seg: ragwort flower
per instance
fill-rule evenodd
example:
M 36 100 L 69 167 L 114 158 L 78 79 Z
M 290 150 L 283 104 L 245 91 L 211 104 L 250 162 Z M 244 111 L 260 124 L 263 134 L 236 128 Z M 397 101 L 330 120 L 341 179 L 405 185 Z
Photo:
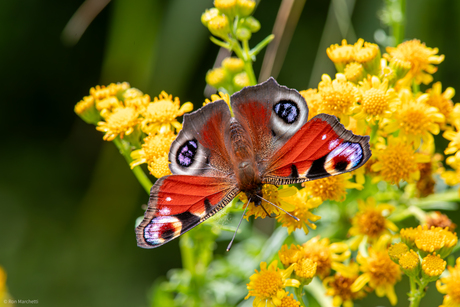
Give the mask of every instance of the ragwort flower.
M 399 104 L 399 99 L 394 89 L 388 87 L 388 79 L 381 82 L 379 78 L 373 75 L 372 78 L 360 82 L 361 85 L 359 89 L 362 95 L 362 99 L 359 108 L 358 106 L 359 113 L 353 117 L 357 119 L 365 119 L 372 123 L 376 120 L 390 117 L 395 112 L 397 107 Z
M 379 173 L 375 178 L 374 176 L 373 182 L 378 182 L 382 179 L 390 183 L 395 184 L 399 183 L 402 180 L 406 181 L 410 183 L 419 179 L 420 177 L 420 171 L 418 165 L 420 163 L 425 163 L 430 161 L 430 156 L 416 153 L 411 145 L 399 138 L 396 138 L 389 136 L 387 145 L 378 144 L 374 153 L 374 158 L 377 162 L 372 165 L 371 170 Z
M 267 184 L 262 186 L 262 197 L 272 203 L 280 207 L 286 211 L 291 211 L 295 209 L 295 206 L 288 201 L 288 197 L 292 196 L 296 194 L 298 190 L 294 187 L 290 187 L 278 189 L 278 186 Z M 277 208 L 264 200 L 263 200 L 260 206 L 255 206 L 254 202 L 251 198 L 245 217 L 248 220 L 249 217 L 253 215 L 257 218 L 259 217 L 263 218 L 267 217 L 267 213 L 270 215 L 274 214 L 278 216 L 283 212 Z M 243 193 L 239 193 L 239 198 L 245 205 L 248 201 L 248 197 Z
M 348 173 L 339 175 L 328 177 L 316 180 L 310 181 L 304 183 L 305 188 L 308 192 L 308 193 L 314 197 L 319 197 L 324 200 L 332 200 L 340 202 L 344 201 L 346 197 L 347 191 L 345 190 L 354 188 L 359 190 L 363 189 L 363 185 L 358 183 L 354 183 L 350 181 L 352 175 Z
M 352 292 L 357 292 L 363 288 L 367 284 L 372 288 L 379 297 L 386 296 L 392 305 L 397 304 L 397 297 L 394 291 L 394 286 L 401 278 L 401 270 L 399 266 L 391 260 L 386 249 L 386 241 L 382 239 L 372 247 L 369 247 L 369 255 L 365 256 L 359 252 L 357 257 L 357 261 L 360 265 L 360 270 L 364 273 L 356 279 L 351 287 Z
M 390 230 L 394 232 L 398 231 L 398 227 L 394 223 L 387 219 L 387 218 L 395 208 L 389 204 L 376 204 L 375 198 L 369 197 L 366 202 L 360 199 L 358 200 L 359 210 L 352 220 L 352 226 L 349 230 L 349 235 L 357 237 L 353 240 L 352 249 L 357 249 L 364 237 L 367 237 L 370 242 L 374 242 L 375 241 L 385 234 L 391 234 Z
M 348 125 L 348 115 L 351 115 L 353 107 L 355 107 L 360 98 L 359 92 L 353 83 L 349 82 L 343 74 L 336 74 L 336 79 L 332 80 L 327 74 L 323 74 L 322 79 L 318 86 L 318 91 L 321 95 L 322 101 L 320 112 L 335 115 L 341 119 L 344 125 Z
M 454 107 L 452 99 L 455 94 L 455 88 L 449 87 L 442 93 L 442 86 L 441 82 L 437 82 L 433 84 L 432 88 L 427 90 L 426 92 L 429 96 L 428 100 L 425 102 L 429 105 L 437 108 L 441 114 L 443 114 L 446 120 L 448 120 L 452 113 Z
M 189 102 L 185 103 L 181 106 L 179 98 L 175 97 L 173 101 L 173 96 L 163 91 L 159 96 L 154 98 L 154 101 L 150 103 L 142 114 L 144 118 L 142 122 L 142 129 L 145 133 L 150 134 L 157 132 L 165 132 L 174 129 L 179 130 L 183 127 L 177 120 L 176 118 L 183 115 L 184 113 L 189 112 L 193 109 L 193 104 Z
M 134 108 L 128 107 L 118 107 L 107 117 L 105 123 L 104 121 L 98 122 L 98 126 L 95 128 L 99 131 L 105 132 L 103 139 L 107 141 L 111 141 L 118 136 L 121 138 L 132 133 L 139 122 L 139 114 Z
M 259 271 L 255 270 L 256 273 L 250 277 L 250 281 L 247 285 L 248 295 L 244 298 L 247 299 L 251 296 L 255 297 L 253 304 L 256 307 L 269 307 L 280 306 L 282 298 L 286 296 L 285 287 L 299 287 L 300 283 L 297 279 L 289 279 L 290 275 L 291 275 L 295 265 L 291 266 L 285 270 L 282 270 L 277 267 L 277 261 L 275 260 L 267 267 L 267 262 L 261 262 L 260 266 L 261 270 Z
M 291 234 L 294 230 L 302 228 L 307 235 L 309 231 L 307 224 L 311 229 L 316 229 L 316 225 L 312 223 L 317 221 L 322 217 L 312 214 L 311 210 L 318 207 L 322 203 L 322 199 L 318 197 L 313 197 L 309 196 L 306 189 L 301 189 L 294 195 L 285 198 L 284 201 L 290 204 L 294 205 L 288 212 L 299 219 L 299 222 L 290 216 L 282 212 L 281 211 L 277 217 L 277 221 L 282 224 L 282 226 L 287 228 L 289 234 Z M 283 189 L 279 191 L 283 191 Z
M 444 55 L 435 55 L 439 52 L 438 48 L 430 48 L 425 46 L 425 44 L 420 42 L 420 40 L 415 39 L 413 40 L 407 41 L 400 44 L 396 47 L 387 47 L 386 51 L 390 54 L 385 56 L 391 61 L 393 59 L 398 59 L 402 61 L 411 63 L 411 68 L 409 73 L 407 74 L 402 83 L 407 84 L 413 77 L 417 84 L 423 83 L 426 84 L 430 83 L 434 78 L 430 75 L 437 71 L 437 67 L 432 64 L 440 64 L 444 59 Z
M 445 119 L 443 114 L 439 113 L 437 108 L 429 106 L 426 102 L 429 98 L 427 94 L 424 94 L 418 97 L 414 100 L 409 90 L 401 90 L 400 92 L 401 106 L 394 115 L 394 121 L 390 123 L 384 128 L 387 133 L 392 133 L 399 130 L 399 137 L 406 138 L 409 143 L 414 143 L 414 148 L 417 149 L 422 141 L 422 150 L 424 150 L 432 148 L 434 141 L 433 135 L 437 135 L 440 131 L 440 124 L 444 123 Z
M 332 305 L 335 307 L 343 306 L 344 307 L 353 307 L 354 305 L 353 301 L 358 300 L 364 298 L 367 294 L 366 289 L 367 291 L 368 287 L 364 287 L 357 291 L 352 291 L 351 287 L 358 277 L 359 275 L 359 266 L 356 262 L 352 262 L 347 266 L 347 270 L 348 274 L 346 274 L 339 272 L 336 273 L 332 276 L 327 277 L 323 280 L 323 284 L 326 290 L 326 295 L 333 297 Z
M 440 307 L 452 307 L 460 305 L 460 258 L 457 258 L 455 267 L 448 267 L 449 276 L 443 277 L 436 282 L 436 288 L 440 293 L 445 294 L 444 298 L 443 303 Z
M 303 249 L 303 256 L 312 260 L 317 263 L 317 274 L 320 278 L 324 278 L 329 275 L 331 269 L 347 274 L 346 266 L 342 263 L 350 257 L 351 253 L 346 244 L 341 242 L 332 243 L 331 245 L 329 238 L 320 239 L 320 236 L 316 236 L 302 245 Z

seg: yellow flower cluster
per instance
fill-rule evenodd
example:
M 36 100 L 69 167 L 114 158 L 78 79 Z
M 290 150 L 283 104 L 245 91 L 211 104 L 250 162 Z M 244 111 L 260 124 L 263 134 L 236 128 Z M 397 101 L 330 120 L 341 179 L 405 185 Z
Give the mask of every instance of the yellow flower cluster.
M 170 174 L 168 158 L 169 148 L 182 126 L 176 118 L 193 109 L 193 104 L 189 102 L 181 105 L 178 98 L 163 92 L 152 100 L 149 96 L 125 82 L 106 86 L 97 86 L 90 89 L 90 95 L 83 98 L 75 107 L 75 112 L 85 121 L 96 125 L 96 129 L 105 133 L 103 139 L 107 141 L 112 141 L 116 140 L 125 142 L 124 148 L 129 148 L 131 161 L 131 169 L 141 164 L 146 163 L 151 174 L 157 178 Z
M 388 47 L 382 58 L 378 45 L 359 40 L 351 46 L 345 39 L 341 45 L 336 44 L 327 48 L 327 54 L 334 63 L 338 71 L 334 79 L 328 75 L 323 75 L 317 89 L 311 89 L 300 92 L 309 105 L 310 117 L 320 113 L 336 115 L 346 127 L 358 135 L 371 135 L 371 148 L 373 155 L 365 172 L 371 176 L 374 183 L 384 180 L 392 184 L 399 184 L 402 180 L 411 183 L 426 180 L 417 186 L 423 190 L 418 194 L 426 196 L 433 187 L 429 185 L 432 174 L 440 171 L 439 164 L 424 168 L 424 164 L 429 163 L 434 152 L 434 136 L 440 133 L 441 129 L 445 130 L 444 137 L 452 141 L 445 154 L 456 154 L 459 147 L 460 112 L 455 113 L 452 101 L 454 90 L 449 87 L 443 94 L 439 81 L 424 93 L 416 86 L 421 83 L 427 84 L 433 80 L 432 75 L 436 70 L 435 64 L 443 62 L 444 55 L 437 55 L 439 49 L 427 47 L 418 40 L 407 41 L 393 48 Z M 447 161 L 457 171 L 445 172 L 448 183 L 456 184 L 460 182 L 459 163 L 455 157 Z M 425 177 L 421 178 L 420 173 L 423 168 Z
M 222 61 L 221 66 L 208 71 L 206 75 L 206 83 L 217 89 L 226 89 L 227 92 L 232 93 L 240 90 L 244 87 L 251 85 L 249 78 L 247 74 L 244 70 L 244 62 L 240 58 L 234 57 L 227 57 Z

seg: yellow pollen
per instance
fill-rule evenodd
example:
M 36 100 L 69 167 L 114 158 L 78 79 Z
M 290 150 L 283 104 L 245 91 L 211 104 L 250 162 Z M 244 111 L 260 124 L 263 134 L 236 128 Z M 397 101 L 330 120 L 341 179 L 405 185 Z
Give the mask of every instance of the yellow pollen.
M 305 187 L 310 191 L 311 195 L 315 197 L 319 197 L 325 200 L 330 199 L 328 200 L 343 201 L 347 193 L 346 192 L 345 184 L 343 176 L 334 176 L 312 181 L 305 183 Z
M 391 284 L 392 285 L 396 283 L 396 281 L 400 279 L 400 270 L 399 266 L 394 263 L 389 257 L 385 250 L 385 252 L 378 252 L 372 257 L 368 259 L 369 268 L 369 272 L 372 280 L 374 284 L 378 286 Z
M 400 257 L 399 262 L 399 263 L 403 269 L 407 270 L 411 270 L 416 269 L 420 262 L 418 254 L 412 250 L 409 250 L 411 251 L 405 253 Z
M 440 256 L 433 253 L 434 254 L 427 255 L 422 261 L 422 269 L 425 274 L 431 277 L 438 276 L 442 274 L 446 267 L 446 261 L 442 260 Z
M 379 115 L 383 114 L 383 112 L 387 110 L 389 102 L 388 101 L 385 92 L 379 89 L 371 88 L 364 93 L 362 103 L 364 111 L 368 114 L 373 115 Z
M 364 74 L 364 69 L 362 65 L 362 64 L 354 62 L 353 62 L 346 65 L 344 72 L 345 77 L 350 81 L 356 83 L 362 79 Z
M 299 307 L 301 303 L 294 299 L 293 294 L 289 295 L 291 296 L 286 296 L 281 299 L 281 303 L 280 307 Z
M 368 210 L 362 213 L 357 215 L 357 223 L 356 223 L 360 230 L 360 233 L 365 234 L 372 238 L 378 237 L 386 228 L 386 220 L 384 216 L 377 210 L 368 209 Z
M 393 260 L 397 259 L 399 261 L 402 255 L 408 252 L 409 250 L 408 246 L 402 242 L 400 242 L 390 246 L 388 250 L 388 253 L 391 259 Z
M 305 279 L 310 279 L 314 277 L 316 273 L 317 267 L 317 263 L 311 259 L 309 258 L 303 258 L 295 267 L 295 274 L 299 277 Z
M 254 289 L 258 296 L 263 297 L 270 297 L 276 295 L 277 291 L 282 288 L 283 283 L 280 274 L 277 272 L 267 270 L 260 273 L 258 277 L 254 282 Z

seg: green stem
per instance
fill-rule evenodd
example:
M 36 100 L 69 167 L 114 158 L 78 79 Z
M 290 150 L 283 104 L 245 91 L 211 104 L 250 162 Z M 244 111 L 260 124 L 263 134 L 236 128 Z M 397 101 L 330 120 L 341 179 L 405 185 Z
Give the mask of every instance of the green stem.
M 138 165 L 132 169 L 132 170 L 135 176 L 144 189 L 149 195 L 150 191 L 150 190 L 153 184 L 147 176 Z M 130 164 L 133 160 L 130 155 L 131 151 L 128 142 L 124 144 L 122 140 L 118 137 L 116 137 L 113 141 L 113 142 L 119 150 L 120 152 L 124 157 L 128 164 Z
M 425 289 L 428 283 L 429 282 L 424 282 L 423 279 L 421 283 L 418 288 L 417 286 L 414 277 L 410 277 L 410 284 L 411 292 L 409 293 L 410 301 L 410 306 L 408 307 L 418 307 L 420 304 L 421 299 L 425 296 Z
M 301 306 L 306 307 L 305 302 L 304 302 L 302 293 L 303 291 L 303 285 L 300 286 L 296 288 L 295 289 L 295 293 L 296 297 L 299 302 Z
M 390 12 L 394 10 L 397 10 L 400 14 L 400 19 L 398 20 L 392 20 L 391 25 L 391 27 L 392 35 L 395 40 L 395 45 L 401 44 L 404 38 L 405 27 L 406 9 L 406 0 L 400 0 L 395 3 L 394 6 L 392 1 L 387 0 L 387 6 L 390 10 Z

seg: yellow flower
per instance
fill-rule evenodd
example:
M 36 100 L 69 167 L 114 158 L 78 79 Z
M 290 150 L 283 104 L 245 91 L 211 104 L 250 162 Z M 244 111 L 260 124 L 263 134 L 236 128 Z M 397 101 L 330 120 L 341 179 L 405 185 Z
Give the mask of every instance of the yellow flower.
M 222 60 L 221 66 L 229 72 L 229 73 L 234 75 L 235 74 L 242 72 L 244 69 L 244 62 L 242 59 L 235 57 L 227 57 Z
M 236 6 L 237 12 L 236 14 L 241 17 L 245 17 L 250 15 L 253 11 L 255 7 L 256 3 L 256 1 L 254 0 L 237 0 Z
M 230 32 L 230 27 L 228 17 L 224 15 L 217 15 L 208 21 L 207 26 L 209 30 L 212 34 L 225 40 L 228 39 L 228 35 Z
M 303 244 L 303 253 L 304 257 L 312 259 L 313 261 L 317 263 L 317 275 L 322 279 L 329 275 L 331 268 L 346 275 L 346 266 L 342 263 L 350 257 L 351 253 L 348 248 L 347 244 L 339 242 L 331 244 L 329 239 L 327 238 L 320 239 L 320 236 L 316 236 Z
M 377 73 L 380 65 L 380 59 L 381 57 L 380 50 L 377 44 L 366 42 L 361 38 L 354 44 L 354 60 L 359 63 L 363 65 L 366 71 L 372 74 Z
M 399 261 L 402 256 L 403 255 L 409 251 L 409 250 L 408 246 L 404 243 L 403 242 L 399 242 L 399 243 L 394 244 L 389 247 L 388 250 L 389 257 L 396 263 L 399 264 Z
M 417 163 L 425 163 L 430 161 L 430 157 L 419 153 L 415 153 L 413 147 L 399 138 L 389 137 L 388 139 L 388 143 L 386 146 L 382 144 L 378 144 L 373 152 L 374 154 L 374 158 L 377 162 L 372 165 L 371 170 L 379 173 L 375 178 L 374 176 L 373 182 L 378 182 L 382 179 L 390 183 L 395 184 L 399 183 L 402 179 L 410 183 L 419 179 L 420 177 L 420 171 Z
M 224 100 L 230 108 L 230 98 L 228 94 L 226 93 L 218 92 L 218 94 L 212 94 L 211 96 L 211 100 L 210 100 L 207 98 L 206 97 L 204 104 L 203 102 L 203 106 L 209 103 L 214 102 L 220 100 Z
M 363 240 L 366 236 L 371 243 L 378 239 L 384 234 L 390 234 L 390 230 L 394 232 L 398 231 L 398 227 L 392 222 L 387 219 L 387 218 L 395 208 L 389 204 L 376 204 L 375 198 L 369 197 L 366 202 L 360 199 L 358 200 L 359 210 L 352 220 L 352 226 L 349 230 L 349 235 L 356 236 L 352 245 L 353 250 L 357 249 L 362 240 Z
M 259 271 L 255 270 L 256 273 L 250 277 L 250 281 L 247 285 L 248 295 L 244 298 L 247 299 L 251 296 L 255 296 L 253 306 L 260 307 L 270 306 L 272 307 L 281 305 L 281 299 L 286 296 L 285 287 L 299 287 L 300 283 L 297 279 L 288 279 L 293 271 L 295 264 L 284 270 L 279 269 L 277 266 L 277 261 L 275 260 L 267 267 L 267 262 L 261 262 L 260 266 L 261 270 Z
M 7 276 L 5 271 L 0 265 L 0 299 L 4 299 L 3 298 L 6 292 L 6 282 Z
M 233 79 L 234 90 L 237 91 L 238 91 L 247 86 L 251 86 L 249 78 L 246 72 L 242 72 L 237 74 L 236 74 Z
M 157 158 L 153 158 L 153 160 L 148 164 L 148 168 L 150 172 L 154 177 L 159 178 L 164 177 L 162 176 L 170 175 L 171 173 L 169 166 L 168 154 L 166 152 L 165 154 Z
M 443 114 L 446 120 L 449 120 L 450 117 L 454 108 L 452 100 L 451 100 L 455 94 L 454 88 L 448 87 L 442 94 L 442 86 L 441 82 L 437 82 L 433 84 L 432 88 L 426 91 L 429 96 L 428 100 L 425 102 L 429 105 L 437 108 L 441 114 Z
M 446 267 L 446 261 L 442 260 L 440 256 L 435 253 L 431 254 L 430 254 L 423 258 L 422 263 L 422 271 L 425 278 L 427 278 L 432 281 L 436 280 L 444 271 Z
M 362 80 L 365 76 L 365 71 L 363 65 L 359 63 L 353 62 L 346 65 L 344 70 L 344 74 L 347 80 L 351 81 L 349 82 L 357 83 Z
M 419 256 L 415 251 L 411 250 L 402 254 L 399 260 L 399 264 L 401 268 L 406 274 L 407 275 L 411 277 L 419 277 L 420 265 L 420 260 Z
M 418 40 L 414 39 L 400 44 L 396 47 L 387 47 L 386 50 L 389 55 L 386 55 L 389 60 L 394 59 L 398 59 L 402 61 L 406 61 L 411 63 L 411 67 L 410 71 L 406 76 L 404 82 L 406 85 L 414 77 L 417 84 L 423 83 L 428 85 L 433 79 L 432 75 L 438 68 L 431 64 L 440 64 L 444 59 L 444 55 L 435 55 L 439 52 L 438 48 L 431 48 L 427 47 Z
M 428 228 L 427 226 L 417 226 L 417 233 L 414 241 L 416 246 L 419 250 L 421 252 L 421 256 L 423 256 L 434 252 L 444 258 L 448 256 L 457 243 L 458 239 L 456 233 L 451 232 L 446 229 L 435 227 Z
M 371 78 L 359 83 L 361 84 L 359 89 L 362 94 L 362 98 L 359 109 L 359 113 L 354 116 L 357 119 L 365 119 L 372 123 L 376 120 L 391 117 L 399 104 L 399 99 L 393 88 L 388 89 L 388 79 L 381 82 L 379 78 L 373 75 Z
M 290 296 L 288 295 L 284 297 L 281 299 L 281 303 L 279 307 L 299 307 L 301 303 L 294 299 L 293 294 L 290 294 Z
M 90 95 L 92 95 L 95 99 L 100 100 L 101 100 L 107 97 L 114 96 L 115 96 L 120 92 L 129 88 L 131 88 L 130 87 L 129 83 L 125 82 L 121 83 L 111 83 L 110 85 L 106 86 L 99 86 L 99 85 L 90 89 Z
M 150 134 L 157 132 L 165 132 L 173 129 L 172 127 L 178 130 L 182 129 L 182 125 L 177 121 L 176 117 L 181 116 L 186 112 L 190 112 L 193 108 L 193 103 L 187 102 L 180 106 L 180 102 L 178 97 L 174 98 L 163 91 L 158 98 L 155 97 L 153 102 L 148 105 L 146 109 L 142 114 L 144 118 L 142 122 L 142 129 L 145 133 Z
M 297 194 L 297 189 L 294 187 L 290 187 L 278 189 L 279 188 L 273 185 L 267 184 L 262 187 L 262 197 L 287 211 L 291 211 L 294 210 L 294 206 L 285 199 L 290 196 Z M 267 202 L 263 201 L 260 206 L 255 206 L 253 199 L 248 207 L 245 217 L 248 220 L 249 217 L 253 215 L 257 218 L 259 217 L 264 218 L 267 216 L 267 213 L 271 215 L 273 214 L 280 215 L 282 211 L 274 206 Z M 246 195 L 243 192 L 239 194 L 239 199 L 245 204 L 247 203 L 248 199 Z
M 351 287 L 352 292 L 357 292 L 363 288 L 367 283 L 372 288 L 379 297 L 386 296 L 392 305 L 397 304 L 397 297 L 394 291 L 394 286 L 401 278 L 401 270 L 399 266 L 391 260 L 386 249 L 386 244 L 383 244 L 380 239 L 379 242 L 368 250 L 369 254 L 368 257 L 359 252 L 357 257 L 357 261 L 360 265 L 360 269 L 363 273 L 354 282 Z
M 351 114 L 353 108 L 360 98 L 358 89 L 351 82 L 347 81 L 345 75 L 338 73 L 336 75 L 336 79 L 332 80 L 327 74 L 323 74 L 322 79 L 318 86 L 318 90 L 322 98 L 322 103 L 320 112 L 335 115 L 343 120 L 343 124 L 347 126 L 347 115 Z
M 206 83 L 213 87 L 217 89 L 224 86 L 228 81 L 228 76 L 227 72 L 224 68 L 220 67 L 218 67 L 208 71 L 205 78 L 206 79 Z
M 95 106 L 94 96 L 85 96 L 82 100 L 75 105 L 74 109 L 75 113 L 81 117 L 85 122 L 92 124 L 96 124 L 100 120 L 100 116 L 98 111 Z
M 131 169 L 141 164 L 146 163 L 150 164 L 156 159 L 167 154 L 168 154 L 170 146 L 176 137 L 176 135 L 170 131 L 166 131 L 168 132 L 162 133 L 152 134 L 144 138 L 144 143 L 141 149 L 131 152 L 131 157 L 134 160 L 130 163 Z
M 146 111 L 145 110 L 151 101 L 151 99 L 149 95 L 145 94 L 146 95 L 135 96 L 133 92 L 128 93 L 128 91 L 133 90 L 133 87 L 125 92 L 126 96 L 127 96 L 124 101 L 124 105 L 128 107 L 132 107 L 140 112 Z
M 410 227 L 411 228 L 404 228 L 400 230 L 400 237 L 402 242 L 406 244 L 409 248 L 415 248 L 415 240 L 419 233 L 419 229 Z
M 309 90 L 304 90 L 299 92 L 305 100 L 308 106 L 309 111 L 308 115 L 308 119 L 310 119 L 315 116 L 319 114 L 319 109 L 321 105 L 322 101 L 321 95 L 318 93 L 317 89 L 307 89 Z
M 452 307 L 460 305 L 460 258 L 457 258 L 455 267 L 448 267 L 448 272 L 449 270 L 450 275 L 442 278 L 436 282 L 436 287 L 440 293 L 445 294 L 444 298 L 442 307 Z
M 332 200 L 341 202 L 344 201 L 347 193 L 346 189 L 350 189 L 354 188 L 359 190 L 363 189 L 363 185 L 361 184 L 351 182 L 352 175 L 348 173 L 340 175 L 328 177 L 304 183 L 305 189 L 314 197 L 319 197 L 324 200 Z
M 444 132 L 443 135 L 444 138 L 450 141 L 450 142 L 444 152 L 446 155 L 457 154 L 460 148 L 460 132 L 458 129 L 455 133 L 453 130 L 449 129 Z
M 301 189 L 294 195 L 285 198 L 285 201 L 293 205 L 292 209 L 286 210 L 299 219 L 299 221 L 297 221 L 287 214 L 283 213 L 277 216 L 277 221 L 282 224 L 282 226 L 287 228 L 289 234 L 291 234 L 294 230 L 302 228 L 307 235 L 309 231 L 307 225 L 312 229 L 316 229 L 316 225 L 312 223 L 317 221 L 322 217 L 312 214 L 311 210 L 318 207 L 322 202 L 321 198 L 308 196 L 306 189 Z
M 385 132 L 392 133 L 399 129 L 399 137 L 406 138 L 409 143 L 414 142 L 414 148 L 417 149 L 420 145 L 421 141 L 423 141 L 422 150 L 430 149 L 433 145 L 434 141 L 433 134 L 436 135 L 440 132 L 439 124 L 443 123 L 445 119 L 443 115 L 439 112 L 437 108 L 429 106 L 426 102 L 429 98 L 427 94 L 420 95 L 416 100 L 412 99 L 410 91 L 406 89 L 400 91 L 401 106 L 394 115 L 394 121 L 388 124 L 385 128 Z
M 96 109 L 100 112 L 100 115 L 104 118 L 106 118 L 111 115 L 116 108 L 123 107 L 122 101 L 121 103 L 116 96 L 110 96 L 108 97 L 104 97 L 106 98 L 96 100 L 95 105 Z
M 358 300 L 364 298 L 367 294 L 365 290 L 369 287 L 364 287 L 357 291 L 352 291 L 351 288 L 352 284 L 355 282 L 359 275 L 359 267 L 357 263 L 353 262 L 347 266 L 349 274 L 345 275 L 339 272 L 335 273 L 335 275 L 327 277 L 323 280 L 323 284 L 326 290 L 326 295 L 333 297 L 332 305 L 336 307 L 342 306 L 347 307 L 353 307 L 354 305 L 353 301 Z
M 118 136 L 121 138 L 132 133 L 139 122 L 139 116 L 138 112 L 134 109 L 129 107 L 118 107 L 107 117 L 105 123 L 104 121 L 98 122 L 98 126 L 95 128 L 99 131 L 105 132 L 103 139 L 107 141 L 111 141 Z
M 342 72 L 345 65 L 353 61 L 354 59 L 353 55 L 354 51 L 353 45 L 348 45 L 346 39 L 342 40 L 342 45 L 335 44 L 330 46 L 326 51 L 328 56 L 331 60 L 336 65 L 337 71 Z
M 288 248 L 287 244 L 284 244 L 278 252 L 278 255 L 281 262 L 285 268 L 289 267 L 290 265 L 299 261 L 303 256 L 303 250 L 302 246 L 298 245 L 291 244 L 290 248 Z
M 294 271 L 297 278 L 300 282 L 304 284 L 308 284 L 312 279 L 315 276 L 317 268 L 317 263 L 313 260 L 310 258 L 303 258 L 297 262 L 294 267 Z

